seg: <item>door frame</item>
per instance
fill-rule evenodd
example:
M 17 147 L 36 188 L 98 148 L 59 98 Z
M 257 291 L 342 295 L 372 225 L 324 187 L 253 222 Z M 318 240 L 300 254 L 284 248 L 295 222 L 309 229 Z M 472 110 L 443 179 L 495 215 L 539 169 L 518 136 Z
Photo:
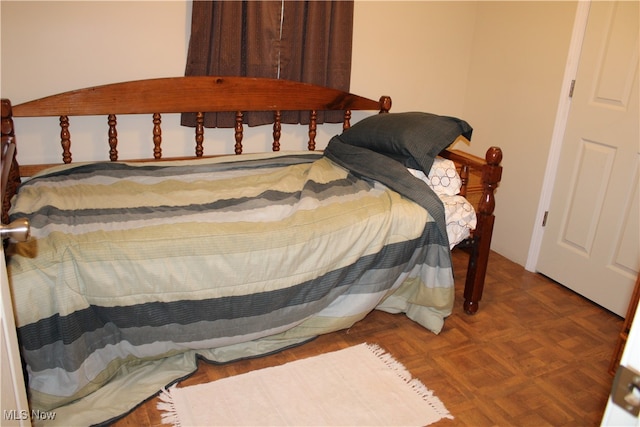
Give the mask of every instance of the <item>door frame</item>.
M 591 4 L 591 0 L 578 1 L 565 69 L 551 141 L 542 187 L 525 267 L 527 271 L 535 272 L 541 248 L 544 232 L 543 222 L 545 215 L 549 208 L 559 165 L 559 160 L 571 105 L 571 99 L 569 95 L 572 83 L 575 79 L 577 72 Z
M 26 427 L 31 426 L 31 413 L 29 408 L 25 383 L 19 349 L 11 293 L 9 287 L 5 259 L 4 248 L 0 246 L 0 298 L 1 302 L 0 329 L 0 343 L 2 355 L 1 370 L 3 376 L 2 381 L 2 390 L 0 402 L 0 424 L 8 426 L 15 426 Z
M 640 318 L 640 304 L 636 309 L 634 320 L 631 325 L 627 340 L 623 352 L 619 365 L 628 367 L 636 371 L 640 371 L 640 324 L 635 320 Z M 638 426 L 638 418 L 632 415 L 613 402 L 611 396 L 616 385 L 615 382 L 612 386 L 612 392 L 609 397 L 600 426 Z

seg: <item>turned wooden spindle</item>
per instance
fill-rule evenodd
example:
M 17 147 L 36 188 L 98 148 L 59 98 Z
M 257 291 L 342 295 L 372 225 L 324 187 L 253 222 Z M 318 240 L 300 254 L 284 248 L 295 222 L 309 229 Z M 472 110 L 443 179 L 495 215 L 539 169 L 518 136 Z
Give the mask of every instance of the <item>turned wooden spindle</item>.
M 162 156 L 162 151 L 161 144 L 162 140 L 161 119 L 161 113 L 153 113 L 153 139 L 154 149 L 153 151 L 155 159 L 160 159 Z
M 242 148 L 243 130 L 243 114 L 241 111 L 237 111 L 235 118 L 235 135 L 234 133 L 235 141 L 235 154 L 242 154 L 243 146 Z
M 272 151 L 276 152 L 280 150 L 281 125 L 281 111 L 274 111 L 274 117 L 273 130 L 272 134 L 273 136 Z
M 308 151 L 315 151 L 316 143 L 315 139 L 317 134 L 317 110 L 310 110 L 310 117 L 308 135 L 309 138 L 308 143 Z
M 196 146 L 195 151 L 196 157 L 202 157 L 204 152 L 203 146 L 204 136 L 204 113 L 198 112 L 196 115 L 195 138 Z
M 477 242 L 472 251 L 468 268 L 464 296 L 464 302 L 463 306 L 466 313 L 473 314 L 477 312 L 483 291 L 495 218 L 493 214 L 495 206 L 495 191 L 501 179 L 502 169 L 500 165 L 502 158 L 502 150 L 497 147 L 490 147 L 487 151 L 485 157 L 487 164 L 483 166 L 482 179 L 483 193 L 477 209 L 477 225 L 473 237 Z
M 112 114 L 108 114 L 108 128 L 109 126 L 108 135 L 108 141 L 110 149 L 109 152 L 109 157 L 111 161 L 118 161 L 117 143 L 118 145 L 117 130 L 117 120 L 116 115 Z
M 466 197 L 467 193 L 467 185 L 468 187 L 470 169 L 468 164 L 462 164 L 461 169 L 460 167 L 459 175 L 461 179 L 461 186 L 459 191 L 459 195 Z
M 68 165 L 72 160 L 72 156 L 70 151 L 71 141 L 69 127 L 69 121 L 68 116 L 64 115 L 60 117 L 60 121 L 61 133 L 60 131 L 61 144 L 63 151 L 63 162 Z

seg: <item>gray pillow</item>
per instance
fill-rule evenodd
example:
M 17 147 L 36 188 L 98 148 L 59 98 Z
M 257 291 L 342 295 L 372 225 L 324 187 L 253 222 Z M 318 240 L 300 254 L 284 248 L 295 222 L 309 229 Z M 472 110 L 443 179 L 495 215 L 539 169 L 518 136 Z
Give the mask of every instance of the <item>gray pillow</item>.
M 428 173 L 436 156 L 456 140 L 461 135 L 471 140 L 472 128 L 466 121 L 453 117 L 442 116 L 421 112 L 407 112 L 405 113 L 384 113 L 368 117 L 356 123 L 340 135 L 340 140 L 348 144 L 369 149 L 396 159 L 408 167 L 421 170 Z

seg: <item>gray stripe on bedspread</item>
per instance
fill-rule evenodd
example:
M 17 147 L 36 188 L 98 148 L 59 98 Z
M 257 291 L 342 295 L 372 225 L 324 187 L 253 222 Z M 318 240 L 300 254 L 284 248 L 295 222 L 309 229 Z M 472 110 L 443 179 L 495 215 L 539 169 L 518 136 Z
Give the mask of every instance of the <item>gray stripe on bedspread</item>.
M 321 201 L 333 197 L 352 194 L 356 190 L 368 191 L 370 187 L 350 174 L 345 179 L 332 181 L 327 183 L 318 183 L 310 180 L 306 182 L 302 191 L 290 192 L 267 190 L 253 197 L 243 197 L 218 200 L 207 203 L 184 205 L 166 205 L 103 209 L 79 209 L 67 210 L 47 205 L 30 214 L 19 212 L 12 213 L 11 218 L 28 216 L 32 228 L 37 229 L 59 225 L 72 225 L 127 222 L 141 219 L 158 218 L 172 218 L 204 212 L 235 212 L 272 206 L 275 202 L 279 205 L 294 205 L 300 201 L 302 194 L 313 194 L 314 199 Z
M 240 336 L 288 324 L 319 311 L 345 291 L 349 294 L 382 292 L 390 286 L 388 279 L 396 277 L 416 254 L 422 258 L 418 263 L 436 266 L 446 265 L 448 254 L 427 244 L 437 232 L 434 223 L 429 223 L 420 239 L 387 245 L 378 253 L 362 257 L 350 266 L 332 271 L 313 280 L 283 289 L 248 295 L 202 300 L 186 300 L 162 303 L 156 302 L 129 306 L 105 307 L 93 305 L 65 316 L 55 315 L 17 329 L 23 349 L 30 354 L 30 368 L 35 371 L 62 366 L 67 371 L 76 370 L 89 355 L 100 348 L 126 341 L 135 346 L 152 343 L 160 339 L 164 341 L 185 342 L 229 336 L 228 326 L 232 324 Z M 66 353 L 65 358 L 49 358 L 48 354 L 59 354 Z M 152 331 L 151 327 L 159 327 L 157 331 Z M 395 274 L 390 274 L 389 270 L 396 270 Z
M 99 209 L 86 209 L 64 210 L 48 205 L 29 215 L 30 224 L 37 229 L 54 224 L 65 224 L 69 225 L 90 224 L 102 222 L 107 223 L 116 223 L 142 219 L 167 217 L 173 218 L 194 213 L 214 211 L 219 212 L 227 211 L 236 212 L 270 206 L 275 202 L 281 205 L 293 205 L 299 201 L 301 192 L 290 193 L 279 191 L 266 191 L 254 197 L 245 197 L 219 200 L 209 203 L 171 206 L 166 205 L 150 207 Z M 315 190 L 316 199 L 321 200 L 341 194 L 339 187 L 348 190 L 353 185 L 348 179 L 341 182 L 334 181 L 325 185 L 326 191 L 322 189 L 320 183 Z M 26 215 L 18 212 L 12 216 Z M 347 190 L 344 194 L 350 194 Z M 95 218 L 100 218 L 99 222 Z

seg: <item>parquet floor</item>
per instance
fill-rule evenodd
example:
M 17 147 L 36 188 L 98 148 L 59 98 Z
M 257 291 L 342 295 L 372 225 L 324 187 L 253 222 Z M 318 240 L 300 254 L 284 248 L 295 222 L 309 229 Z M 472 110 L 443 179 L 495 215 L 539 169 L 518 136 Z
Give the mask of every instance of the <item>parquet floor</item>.
M 455 419 L 440 421 L 439 426 L 595 426 L 600 423 L 612 381 L 607 369 L 622 322 L 620 318 L 541 276 L 527 271 L 497 254 L 492 253 L 483 299 L 478 313 L 472 317 L 463 313 L 461 307 L 465 262 L 465 254 L 453 253 L 457 273 L 458 299 L 454 312 L 447 320 L 443 332 L 437 336 L 425 330 L 402 315 L 393 315 L 375 311 L 350 329 L 319 337 L 310 343 L 269 356 L 220 366 L 201 363 L 196 373 L 180 384 L 191 385 L 315 355 L 365 342 L 376 343 L 391 353 L 443 401 Z M 153 398 L 119 421 L 115 426 L 160 426 L 160 415 L 156 408 L 157 398 Z

